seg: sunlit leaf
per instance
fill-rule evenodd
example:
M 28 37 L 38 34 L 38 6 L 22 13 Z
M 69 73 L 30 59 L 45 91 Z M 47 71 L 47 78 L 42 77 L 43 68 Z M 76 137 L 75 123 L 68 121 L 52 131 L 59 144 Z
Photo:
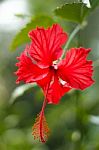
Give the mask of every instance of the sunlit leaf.
M 59 16 L 67 20 L 68 21 L 79 23 L 82 23 L 87 14 L 87 12 L 88 12 L 90 8 L 87 7 L 86 4 L 79 2 L 81 3 L 67 3 L 63 5 L 62 6 L 57 8 L 54 12 L 55 12 L 56 16 Z
M 91 5 L 89 0 L 82 0 L 83 4 L 84 2 L 89 9 L 91 6 Z
M 95 116 L 91 115 L 90 114 L 89 119 L 91 123 L 99 126 L 99 116 Z
M 25 92 L 32 88 L 36 86 L 36 84 L 32 83 L 34 84 L 25 84 L 20 86 L 16 88 L 15 89 L 12 93 L 11 97 L 9 102 L 11 103 L 9 104 L 12 104 L 16 101 L 18 97 L 22 96 Z
M 51 17 L 47 16 L 38 16 L 32 19 L 31 20 L 28 24 L 25 24 L 27 25 L 23 28 L 21 30 L 15 37 L 11 45 L 11 50 L 14 50 L 19 46 L 25 43 L 28 43 L 30 40 L 28 36 L 28 32 L 32 29 L 36 28 L 37 26 L 41 26 L 46 27 L 51 26 L 54 22 L 54 21 Z

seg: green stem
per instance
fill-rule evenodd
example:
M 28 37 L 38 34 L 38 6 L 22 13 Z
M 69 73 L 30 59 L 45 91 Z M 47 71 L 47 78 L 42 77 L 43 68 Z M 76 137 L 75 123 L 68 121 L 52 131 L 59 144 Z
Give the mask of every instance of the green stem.
M 63 57 L 64 58 L 65 53 L 69 46 L 72 40 L 81 28 L 81 25 L 77 25 L 75 29 L 74 29 L 70 35 L 68 40 L 65 46 L 64 47 L 64 51 L 60 59 L 60 61 Z

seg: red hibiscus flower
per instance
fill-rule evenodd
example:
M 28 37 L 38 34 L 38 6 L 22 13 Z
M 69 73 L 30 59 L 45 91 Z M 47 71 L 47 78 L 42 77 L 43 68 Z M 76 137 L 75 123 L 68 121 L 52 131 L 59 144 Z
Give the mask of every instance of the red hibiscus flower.
M 47 29 L 42 28 L 42 27 L 38 28 L 38 26 L 36 29 L 29 32 L 29 37 L 31 38 L 31 42 L 29 46 L 27 46 L 20 56 L 20 57 L 16 58 L 20 61 L 15 65 L 19 67 L 17 72 L 15 73 L 18 77 L 16 83 L 18 83 L 22 80 L 26 83 L 31 83 L 35 82 L 43 89 L 45 97 L 43 104 L 42 109 L 36 120 L 36 121 L 33 127 L 33 132 L 34 138 L 39 138 L 40 141 L 45 142 L 48 137 L 49 129 L 44 115 L 44 111 L 46 103 L 50 103 L 55 104 L 59 103 L 60 100 L 63 95 L 73 88 L 78 89 L 84 90 L 86 88 L 92 85 L 94 81 L 92 79 L 92 72 L 93 74 L 92 65 L 92 61 L 87 60 L 87 56 L 90 51 L 90 49 L 86 49 L 81 47 L 79 48 L 71 48 L 71 49 L 67 51 L 65 58 L 62 60 L 60 59 L 62 55 L 62 46 L 67 40 L 67 34 L 63 32 L 62 28 L 57 24 L 55 24 Z

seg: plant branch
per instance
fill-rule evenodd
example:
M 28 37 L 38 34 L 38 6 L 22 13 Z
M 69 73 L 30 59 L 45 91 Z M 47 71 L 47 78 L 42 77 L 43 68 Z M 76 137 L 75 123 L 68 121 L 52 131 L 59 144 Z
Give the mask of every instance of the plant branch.
M 72 40 L 82 27 L 80 26 L 82 25 L 77 25 L 75 29 L 74 29 L 70 35 L 68 40 L 65 46 L 64 47 L 64 51 L 60 59 L 60 60 L 64 57 L 65 53 L 69 46 Z

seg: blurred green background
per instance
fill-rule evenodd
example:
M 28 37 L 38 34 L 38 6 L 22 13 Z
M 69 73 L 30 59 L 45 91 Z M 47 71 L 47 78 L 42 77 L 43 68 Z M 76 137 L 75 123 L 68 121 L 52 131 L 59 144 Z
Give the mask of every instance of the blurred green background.
M 30 85 L 23 85 L 23 83 L 16 85 L 16 77 L 13 72 L 14 72 L 18 69 L 15 66 L 16 61 L 16 56 L 19 56 L 21 52 L 25 47 L 25 43 L 20 46 L 15 50 L 11 51 L 10 47 L 12 40 L 19 31 L 30 21 L 31 16 L 41 15 L 49 15 L 53 17 L 56 22 L 60 23 L 64 30 L 70 33 L 76 24 L 68 22 L 61 18 L 54 16 L 53 10 L 57 7 L 63 4 L 68 1 L 62 0 L 13 0 L 0 0 L 0 150 L 99 150 L 99 87 L 99 30 L 99 6 L 89 15 L 87 19 L 88 23 L 86 27 L 78 33 L 78 34 L 73 40 L 70 46 L 77 46 L 79 45 L 88 48 L 92 48 L 89 58 L 94 61 L 94 76 L 95 84 L 91 87 L 83 91 L 79 91 L 73 90 L 65 95 L 61 100 L 59 105 L 47 105 L 45 112 L 46 117 L 48 123 L 51 130 L 50 136 L 46 144 L 43 144 L 38 141 L 34 140 L 31 133 L 32 131 L 32 126 L 37 115 L 40 111 L 42 106 L 43 98 L 44 98 L 41 89 L 36 86 Z

